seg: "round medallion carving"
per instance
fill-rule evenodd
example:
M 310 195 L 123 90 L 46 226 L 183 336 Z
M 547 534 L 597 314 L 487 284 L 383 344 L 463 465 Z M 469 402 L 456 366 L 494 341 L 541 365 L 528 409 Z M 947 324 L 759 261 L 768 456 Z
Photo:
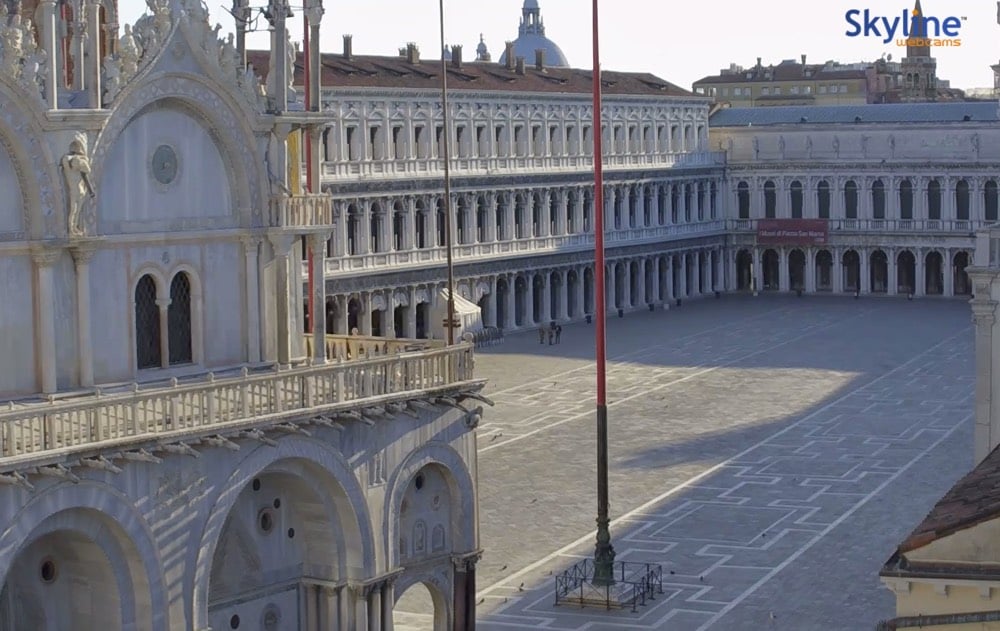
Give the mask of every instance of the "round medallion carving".
M 154 177 L 160 184 L 167 185 L 173 182 L 177 176 L 178 168 L 178 160 L 174 149 L 168 145 L 160 145 L 154 152 L 152 158 L 152 172 Z

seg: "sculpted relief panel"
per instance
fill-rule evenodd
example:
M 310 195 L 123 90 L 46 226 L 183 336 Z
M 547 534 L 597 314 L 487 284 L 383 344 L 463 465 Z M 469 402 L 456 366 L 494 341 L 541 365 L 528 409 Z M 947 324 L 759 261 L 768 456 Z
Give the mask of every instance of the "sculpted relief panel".
M 181 229 L 198 226 L 201 219 L 230 217 L 233 212 L 228 173 L 215 140 L 199 122 L 184 112 L 164 108 L 146 112 L 133 120 L 115 142 L 102 169 L 98 213 L 103 233 L 140 230 Z
M 0 239 L 3 239 L 4 233 L 19 232 L 25 230 L 24 221 L 23 205 L 24 201 L 21 192 L 20 183 L 11 156 L 1 142 L 0 144 L 0 190 L 2 194 L 0 198 Z

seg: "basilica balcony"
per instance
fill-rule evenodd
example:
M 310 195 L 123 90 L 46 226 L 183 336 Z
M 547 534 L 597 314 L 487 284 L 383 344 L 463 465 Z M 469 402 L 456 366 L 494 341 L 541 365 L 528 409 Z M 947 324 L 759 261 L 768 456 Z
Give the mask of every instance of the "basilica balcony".
M 447 346 L 443 340 L 388 338 L 367 336 L 326 334 L 325 338 L 326 357 L 336 360 L 352 360 L 434 349 L 442 349 Z M 306 356 L 313 357 L 313 335 L 305 334 Z
M 332 198 L 328 193 L 283 196 L 277 195 L 271 198 L 269 211 L 270 227 L 297 230 L 307 230 L 313 228 L 330 228 L 334 225 L 333 206 Z
M 591 171 L 593 167 L 593 156 L 572 156 L 522 157 L 457 157 L 452 159 L 452 174 L 465 176 L 578 171 Z M 436 158 L 414 158 L 410 159 L 397 159 L 323 162 L 321 175 L 325 181 L 409 177 L 441 177 L 444 168 L 443 160 Z M 604 166 L 606 170 L 644 168 L 702 168 L 726 165 L 726 151 L 706 152 L 614 154 L 605 155 Z
M 969 236 L 976 230 L 986 225 L 985 221 L 977 220 L 880 219 L 828 219 L 829 233 L 873 233 L 928 234 L 946 234 L 956 236 Z M 733 232 L 757 232 L 757 219 L 730 219 L 729 230 Z
M 337 335 L 326 342 L 340 359 L 321 364 L 277 365 L 254 369 L 244 367 L 180 380 L 102 388 L 83 394 L 10 402 L 0 412 L 0 472 L 77 462 L 100 468 L 113 467 L 108 459 L 153 459 L 156 451 L 191 453 L 190 444 L 234 445 L 226 437 L 253 437 L 267 443 L 266 432 L 307 432 L 302 424 L 335 424 L 340 419 L 374 422 L 363 414 L 385 417 L 387 409 L 397 411 L 414 402 L 445 400 L 450 404 L 458 393 L 475 392 L 483 385 L 473 377 L 473 347 L 467 343 L 449 346 L 425 340 L 406 341 L 358 337 L 353 344 Z
M 591 232 L 531 237 L 467 244 L 457 244 L 452 248 L 456 264 L 530 256 L 593 250 L 595 235 Z M 381 271 L 443 266 L 447 259 L 447 249 L 443 247 L 432 247 L 326 258 L 325 273 L 327 278 L 343 276 L 369 271 Z M 696 237 L 720 235 L 725 233 L 726 223 L 723 219 L 699 222 L 610 230 L 605 233 L 605 243 L 606 247 L 636 245 Z M 308 270 L 303 262 L 303 274 Z

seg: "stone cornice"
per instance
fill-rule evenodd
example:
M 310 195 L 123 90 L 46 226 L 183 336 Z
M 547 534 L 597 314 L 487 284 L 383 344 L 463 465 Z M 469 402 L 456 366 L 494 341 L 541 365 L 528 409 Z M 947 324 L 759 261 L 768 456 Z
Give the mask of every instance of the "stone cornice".
M 814 170 L 821 170 L 828 172 L 832 168 L 838 172 L 852 170 L 891 170 L 920 168 L 939 174 L 948 170 L 976 168 L 990 172 L 995 176 L 1000 166 L 1000 161 L 954 162 L 919 161 L 901 162 L 896 160 L 883 162 L 879 159 L 871 159 L 864 161 L 847 162 L 842 159 L 829 157 L 825 160 L 814 158 L 806 162 L 799 162 L 763 159 L 754 162 L 740 163 L 729 162 L 726 167 L 731 173 L 754 172 L 758 173 L 763 171 L 784 170 L 795 172 Z
M 547 101 L 559 103 L 579 104 L 592 107 L 591 95 L 587 93 L 573 93 L 563 94 L 548 92 L 506 91 L 477 91 L 452 88 L 449 92 L 449 100 L 454 103 L 467 101 L 482 100 L 495 104 L 500 103 L 510 103 L 543 104 Z M 415 99 L 433 101 L 440 101 L 440 91 L 420 88 L 372 88 L 323 86 L 322 91 L 324 105 L 327 101 L 353 99 Z M 618 103 L 648 105 L 654 103 L 704 108 L 707 112 L 712 101 L 711 97 L 652 95 L 622 95 L 611 94 L 603 96 L 603 106 L 612 106 Z

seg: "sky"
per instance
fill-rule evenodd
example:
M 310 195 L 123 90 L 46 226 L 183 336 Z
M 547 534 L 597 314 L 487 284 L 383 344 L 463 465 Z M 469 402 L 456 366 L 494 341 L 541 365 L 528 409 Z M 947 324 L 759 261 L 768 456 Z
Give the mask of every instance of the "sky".
M 692 2 L 685 0 L 600 0 L 600 38 L 601 66 L 607 70 L 649 72 L 689 90 L 693 82 L 735 63 L 745 67 L 754 65 L 758 56 L 766 66 L 806 54 L 808 63 L 870 61 L 885 55 L 901 60 L 906 49 L 877 37 L 847 37 L 846 12 L 870 10 L 870 17 L 900 17 L 913 0 L 829 0 L 822 2 L 783 0 Z M 354 54 L 396 55 L 407 42 L 416 42 L 424 59 L 438 58 L 440 42 L 438 0 L 326 0 L 320 43 L 324 52 L 342 51 L 342 34 L 352 34 Z M 960 17 L 962 46 L 933 49 L 938 62 L 938 76 L 958 88 L 988 88 L 994 85 L 990 65 L 1000 62 L 1000 26 L 997 22 L 997 4 L 988 0 L 922 0 L 925 17 Z M 504 51 L 504 41 L 516 39 L 523 0 L 444 0 L 446 44 L 462 44 L 464 59 L 474 59 L 481 32 L 495 62 Z M 547 36 L 560 47 L 573 67 L 592 68 L 591 3 L 586 0 L 538 0 Z M 233 31 L 233 20 L 226 10 L 231 3 L 207 0 L 211 21 L 222 23 L 222 33 Z M 146 8 L 144 0 L 119 0 L 122 22 L 134 23 Z M 269 43 L 266 30 L 249 36 L 248 45 L 262 49 Z M 291 20 L 293 39 L 302 39 L 301 11 Z M 267 0 L 251 0 L 252 6 L 264 6 Z M 268 25 L 261 19 L 257 25 L 263 29 Z M 293 8 L 303 0 L 291 0 Z

